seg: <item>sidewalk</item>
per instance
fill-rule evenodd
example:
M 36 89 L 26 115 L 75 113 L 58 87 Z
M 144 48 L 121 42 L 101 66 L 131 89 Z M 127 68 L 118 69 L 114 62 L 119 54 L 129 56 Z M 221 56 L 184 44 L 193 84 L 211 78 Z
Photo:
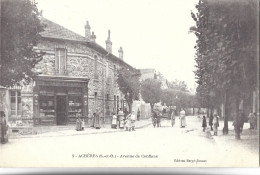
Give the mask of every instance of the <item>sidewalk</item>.
M 238 165 L 242 165 L 246 167 L 254 165 L 258 166 L 259 164 L 259 130 L 253 130 L 249 129 L 249 123 L 245 123 L 243 129 L 240 140 L 235 139 L 235 133 L 234 128 L 232 124 L 234 122 L 228 122 L 229 132 L 227 135 L 223 135 L 222 128 L 223 130 L 224 125 L 224 121 L 220 121 L 220 125 L 218 129 L 218 136 L 214 136 L 214 132 L 209 130 L 207 131 L 211 133 L 211 137 L 213 138 L 217 145 L 217 150 L 219 154 L 223 154 L 223 157 L 218 160 L 221 166 L 229 165 L 228 167 L 236 166 Z M 231 166 L 230 162 L 233 162 Z
M 104 133 L 121 132 L 125 132 L 125 130 L 123 129 L 113 129 L 111 128 L 111 124 L 105 124 L 100 126 L 102 127 L 99 129 L 92 128 L 88 127 L 83 131 L 76 131 L 75 129 L 76 125 L 56 126 L 40 126 L 34 127 L 30 130 L 25 130 L 23 133 L 25 134 L 17 133 L 13 133 L 9 131 L 9 138 L 12 139 L 26 138 L 39 137 L 47 137 L 66 136 L 80 135 L 93 134 Z M 151 125 L 152 123 L 151 119 L 143 119 L 145 120 L 136 121 L 135 126 L 136 130 Z

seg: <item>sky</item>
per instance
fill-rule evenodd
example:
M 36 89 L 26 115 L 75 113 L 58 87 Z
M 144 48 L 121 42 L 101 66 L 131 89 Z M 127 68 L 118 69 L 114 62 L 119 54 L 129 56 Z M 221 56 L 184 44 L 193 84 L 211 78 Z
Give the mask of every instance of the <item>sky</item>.
M 149 68 L 153 68 L 162 73 L 165 78 L 170 81 L 176 80 L 181 80 L 186 82 L 189 88 L 194 88 L 195 84 L 194 67 L 195 63 L 194 58 L 195 52 L 194 45 L 195 47 L 196 38 L 194 34 L 188 33 L 189 27 L 195 25 L 190 15 L 191 11 L 195 11 L 195 5 L 199 0 L 36 0 L 38 3 L 38 9 L 42 11 L 44 17 L 73 31 L 83 36 L 85 35 L 85 31 L 84 27 L 87 20 L 96 36 L 96 42 L 105 48 L 105 41 L 108 35 L 108 30 L 111 30 L 112 53 L 118 57 L 118 50 L 122 45 L 124 52 L 124 61 L 136 68 L 140 69 Z

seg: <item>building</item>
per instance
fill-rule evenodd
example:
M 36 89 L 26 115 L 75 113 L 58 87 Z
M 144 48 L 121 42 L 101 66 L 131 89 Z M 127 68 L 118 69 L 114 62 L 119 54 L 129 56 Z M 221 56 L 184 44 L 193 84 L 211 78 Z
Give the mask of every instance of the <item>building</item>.
M 116 112 L 121 108 L 126 107 L 124 96 L 120 91 L 116 82 L 117 76 L 117 70 L 123 67 L 128 68 L 134 72 L 138 70 L 123 61 L 123 50 L 121 46 L 119 50 L 119 57 L 112 54 L 112 43 L 110 39 L 110 31 L 108 31 L 108 37 L 106 41 L 106 50 L 95 42 L 96 37 L 93 31 L 91 34 L 91 28 L 87 20 L 85 27 L 85 35 L 84 37 L 69 30 L 55 23 L 44 18 L 40 18 L 42 22 L 47 25 L 44 32 L 41 33 L 42 39 L 40 43 L 34 49 L 38 52 L 46 52 L 42 59 L 33 70 L 40 74 L 32 79 L 35 80 L 28 85 L 21 85 L 7 89 L 1 87 L 1 96 L 6 100 L 5 104 L 1 105 L 4 109 L 8 117 L 9 122 L 14 122 L 21 119 L 24 123 L 32 123 L 35 125 L 64 125 L 75 122 L 77 116 L 83 117 L 87 120 L 92 116 L 94 112 L 99 111 L 101 119 L 105 122 L 110 122 L 110 117 L 113 111 Z

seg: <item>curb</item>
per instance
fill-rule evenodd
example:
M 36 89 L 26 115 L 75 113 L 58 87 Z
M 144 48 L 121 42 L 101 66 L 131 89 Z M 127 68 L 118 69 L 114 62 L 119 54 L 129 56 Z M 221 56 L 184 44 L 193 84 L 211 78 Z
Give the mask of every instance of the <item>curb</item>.
M 27 136 L 20 135 L 16 137 L 10 137 L 10 139 L 16 139 L 29 138 L 33 138 L 48 137 L 57 137 L 72 136 L 82 135 L 97 134 L 113 133 L 118 132 L 125 132 L 125 129 L 118 129 L 114 130 L 104 131 L 99 132 L 85 133 L 70 134 L 58 135 L 46 135 L 48 136 L 39 134 L 33 135 L 25 135 Z M 141 126 L 136 127 L 136 129 L 139 129 L 147 127 L 150 125 L 152 125 L 152 123 L 147 123 L 149 124 L 145 124 Z

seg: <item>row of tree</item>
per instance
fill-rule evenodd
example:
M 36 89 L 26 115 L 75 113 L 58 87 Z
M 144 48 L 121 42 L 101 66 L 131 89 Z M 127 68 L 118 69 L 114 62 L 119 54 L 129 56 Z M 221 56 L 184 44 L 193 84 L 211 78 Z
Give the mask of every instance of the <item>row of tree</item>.
M 257 18 L 258 12 L 256 0 L 243 1 L 245 0 L 225 1 L 199 0 L 198 4 L 196 5 L 197 13 L 192 12 L 191 16 L 197 24 L 189 29 L 194 32 L 197 38 L 195 49 L 196 49 L 195 62 L 196 60 L 196 69 L 195 74 L 198 86 L 196 90 L 199 101 L 201 105 L 212 109 L 219 106 L 223 103 L 225 106 L 225 120 L 224 133 L 228 133 L 228 119 L 230 116 L 231 103 L 235 104 L 235 122 L 238 123 L 239 117 L 239 105 L 241 101 L 248 101 L 252 92 L 256 89 L 257 75 L 256 71 L 257 67 Z M 235 126 L 236 138 L 240 139 L 239 127 Z
M 124 94 L 130 110 L 132 110 L 132 104 L 134 100 L 139 100 L 140 95 L 139 94 L 140 92 L 142 98 L 145 102 L 150 104 L 152 111 L 155 104 L 160 102 L 164 105 L 169 106 L 176 106 L 178 112 L 181 108 L 192 107 L 198 107 L 198 103 L 194 95 L 193 95 L 188 91 L 186 83 L 183 81 L 177 81 L 167 82 L 168 89 L 161 90 L 161 86 L 162 80 L 157 76 L 154 78 L 147 79 L 139 82 L 140 73 L 131 71 L 128 69 L 123 68 L 118 71 L 118 75 L 117 82 L 119 86 L 120 91 Z

